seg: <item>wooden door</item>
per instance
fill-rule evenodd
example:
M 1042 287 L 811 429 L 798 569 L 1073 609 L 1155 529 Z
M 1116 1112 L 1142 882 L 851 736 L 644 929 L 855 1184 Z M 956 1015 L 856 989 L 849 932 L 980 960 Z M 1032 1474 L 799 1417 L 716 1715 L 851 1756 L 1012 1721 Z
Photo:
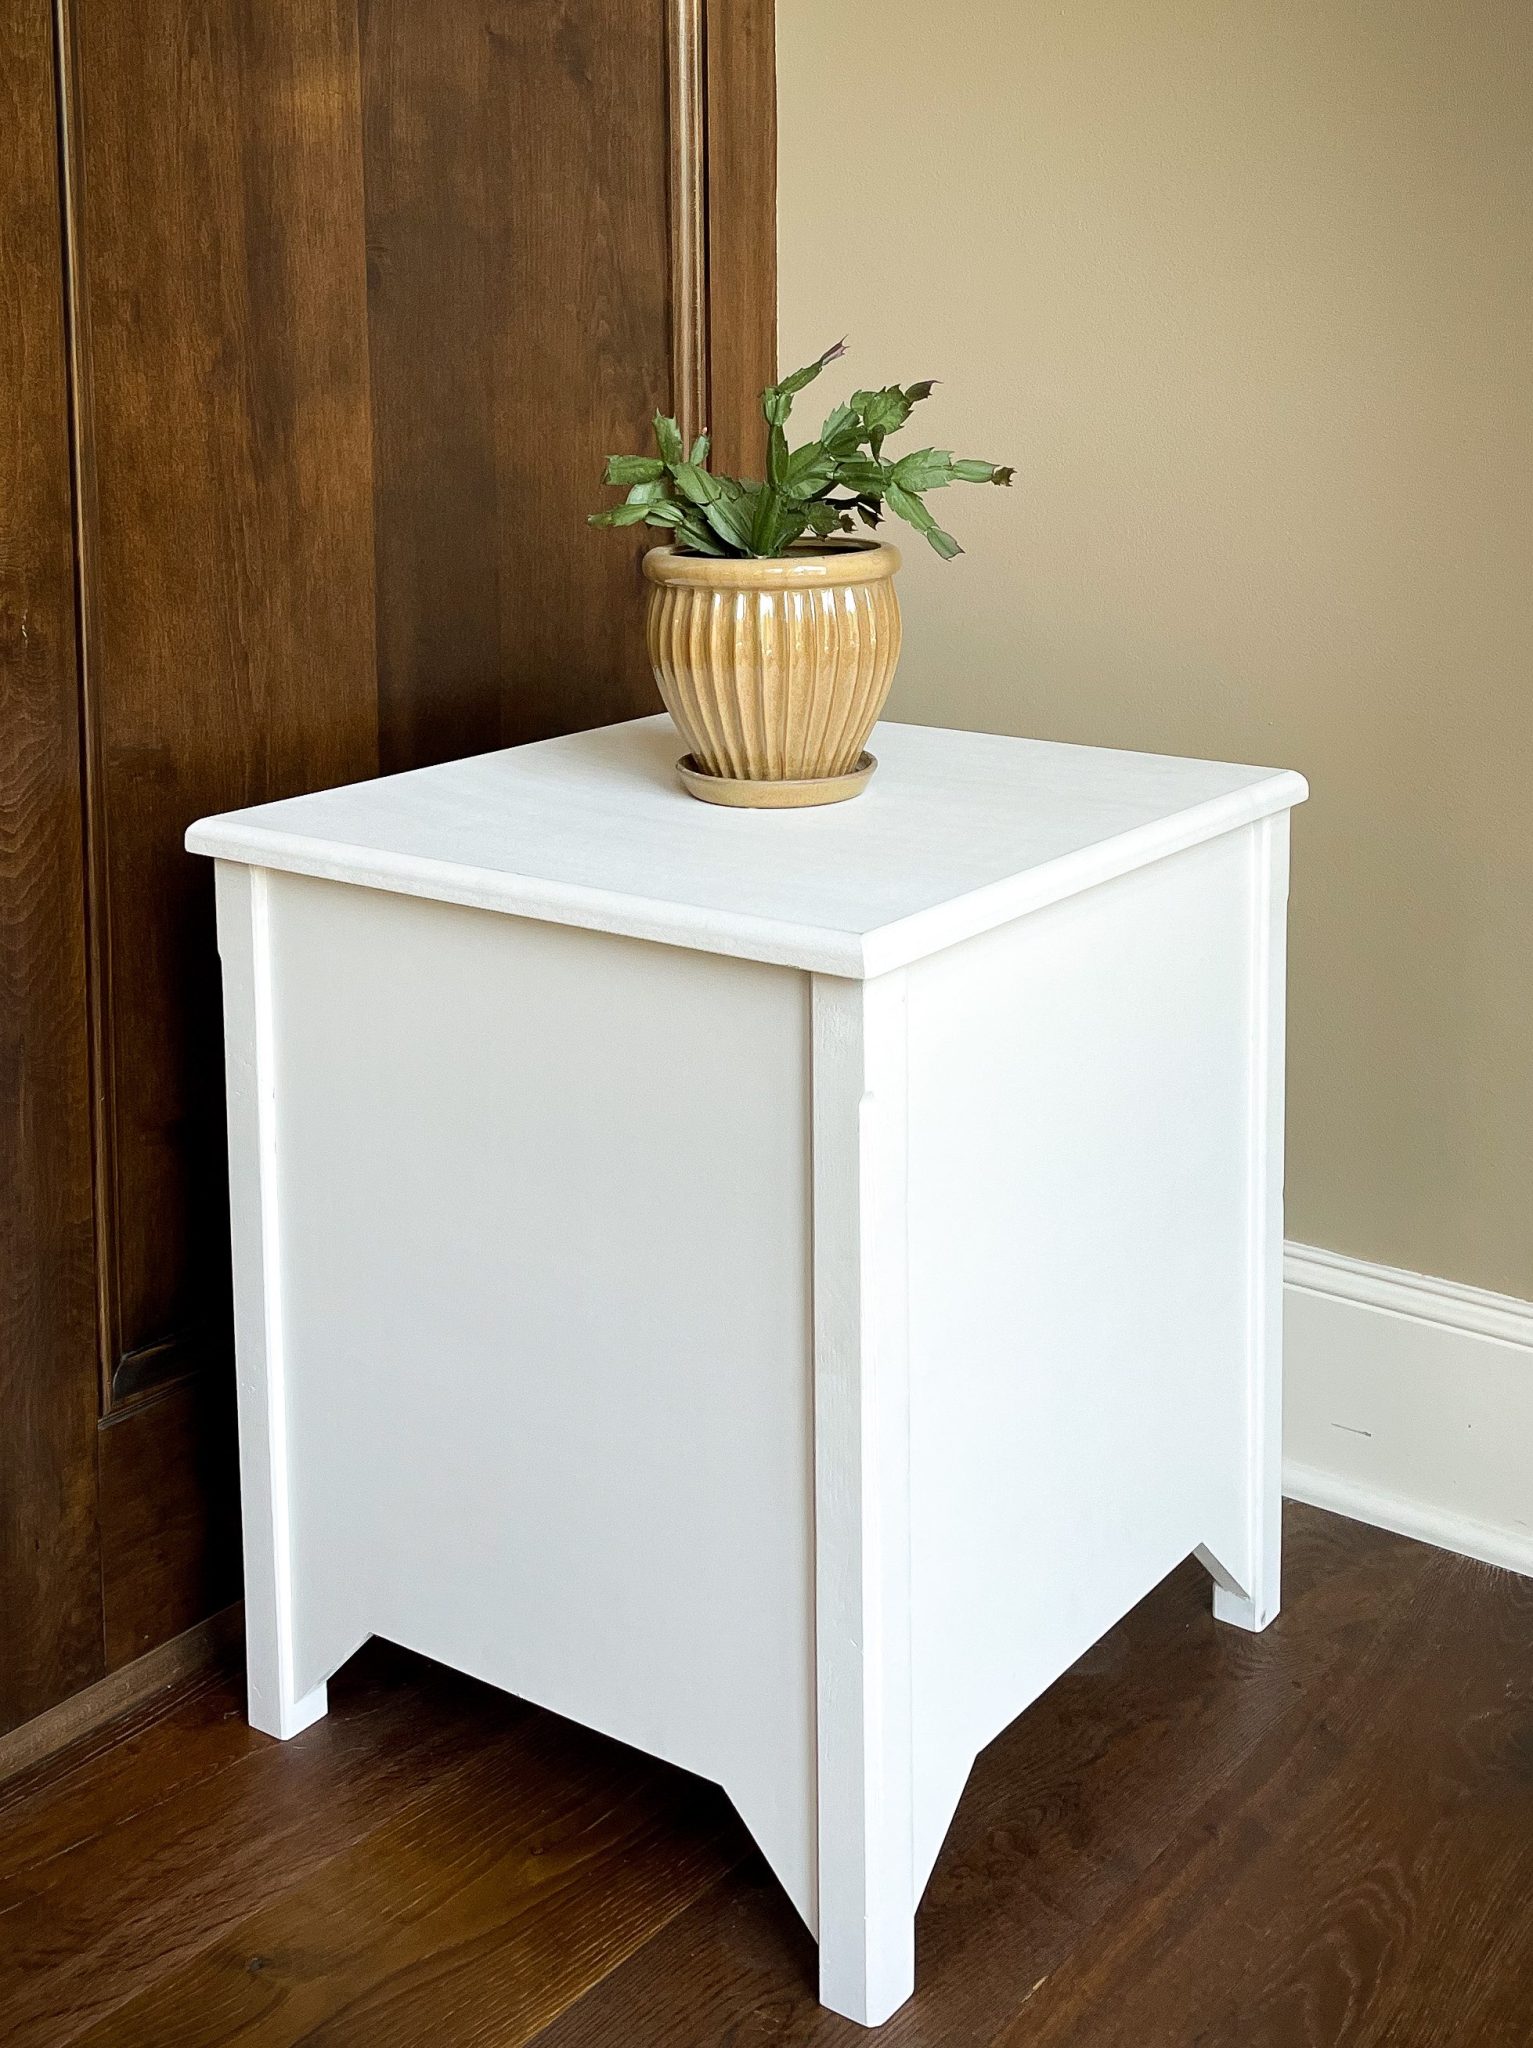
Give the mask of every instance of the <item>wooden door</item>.
M 51 1019 L 46 1077 L 6 1064 L 7 1101 L 47 1099 L 53 1137 L 4 1159 L 8 1188 L 39 1185 L 51 1235 L 18 1238 L 5 1365 L 26 1387 L 32 1423 L 0 1456 L 22 1519 L 0 1523 L 0 1633 L 26 1615 L 32 1672 L 0 1697 L 5 1727 L 185 1629 L 237 1593 L 219 991 L 208 871 L 180 849 L 186 824 L 207 812 L 623 717 L 656 706 L 639 630 L 639 545 L 585 530 L 606 452 L 642 445 L 657 398 L 743 454 L 773 357 L 772 19 L 766 0 L 233 0 L 58 0 L 59 77 L 47 21 L 7 27 L 6 222 L 0 360 L 26 359 L 28 435 L 1 448 L 32 549 L 0 558 L 6 612 L 48 605 L 48 637 L 5 643 L 5 771 L 20 804 L 0 884 L 17 905 L 0 934 L 20 1041 Z M 32 1567 L 28 1514 L 56 1530 L 53 1594 Z

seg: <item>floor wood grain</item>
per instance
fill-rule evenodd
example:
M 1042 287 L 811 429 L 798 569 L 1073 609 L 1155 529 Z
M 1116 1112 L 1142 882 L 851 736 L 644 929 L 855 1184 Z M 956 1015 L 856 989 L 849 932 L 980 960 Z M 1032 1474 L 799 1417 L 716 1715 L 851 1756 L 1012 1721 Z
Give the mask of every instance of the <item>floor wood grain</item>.
M 248 1730 L 232 1673 L 194 1681 L 9 1787 L 0 1803 L 0 2031 L 15 2048 L 299 2048 L 819 2048 L 871 2039 L 911 2048 L 1525 2048 L 1533 2038 L 1533 1584 L 1308 1510 L 1290 1509 L 1285 1615 L 1259 1639 L 1214 1627 L 1202 1572 L 1184 1565 L 982 1756 L 920 1911 L 917 1998 L 873 2038 L 815 2004 L 813 1946 L 716 1790 L 400 1651 L 373 1644 L 333 1683 L 331 1717 L 285 1747 Z

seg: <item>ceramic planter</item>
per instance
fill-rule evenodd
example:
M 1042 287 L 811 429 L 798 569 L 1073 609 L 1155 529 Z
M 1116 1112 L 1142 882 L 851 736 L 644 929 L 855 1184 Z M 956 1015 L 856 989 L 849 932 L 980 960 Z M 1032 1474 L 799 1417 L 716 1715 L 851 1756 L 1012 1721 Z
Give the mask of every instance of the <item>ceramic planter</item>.
M 900 646 L 901 625 L 893 578 L 901 563 L 897 548 L 873 540 L 818 543 L 779 559 L 721 559 L 680 553 L 667 545 L 647 552 L 643 567 L 651 586 L 647 616 L 647 645 L 663 701 L 690 749 L 678 766 L 687 790 L 706 801 L 746 807 L 790 807 L 837 802 L 860 793 L 877 765 L 864 746 L 889 692 Z

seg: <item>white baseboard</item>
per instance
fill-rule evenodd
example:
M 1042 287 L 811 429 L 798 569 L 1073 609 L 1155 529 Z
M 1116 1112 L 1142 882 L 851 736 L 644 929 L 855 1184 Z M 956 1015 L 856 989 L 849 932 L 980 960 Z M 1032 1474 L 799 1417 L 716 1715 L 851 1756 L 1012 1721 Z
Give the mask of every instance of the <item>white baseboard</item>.
M 1533 1303 L 1290 1243 L 1285 1260 L 1284 1491 L 1291 1497 L 1493 1564 L 1533 1576 Z

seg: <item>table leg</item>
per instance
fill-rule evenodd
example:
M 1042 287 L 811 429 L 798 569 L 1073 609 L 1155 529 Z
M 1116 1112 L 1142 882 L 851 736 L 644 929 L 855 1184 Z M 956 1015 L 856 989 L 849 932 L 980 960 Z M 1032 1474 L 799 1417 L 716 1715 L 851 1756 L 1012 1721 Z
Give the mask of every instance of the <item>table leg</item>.
M 1286 813 L 1263 821 L 1253 832 L 1250 1122 L 1248 1147 L 1249 1199 L 1245 1388 L 1246 1408 L 1244 1526 L 1235 1557 L 1200 1553 L 1215 1578 L 1214 1613 L 1221 1622 L 1260 1632 L 1277 1616 L 1280 1604 L 1282 1387 L 1283 1192 L 1286 908 L 1288 889 L 1288 818 Z
M 821 2001 L 864 2025 L 879 2025 L 910 1996 L 914 1983 L 910 1609 L 908 1320 L 905 1260 L 906 1154 L 905 975 L 863 983 L 816 976 L 813 983 L 816 1612 L 818 1743 L 818 1913 Z
M 277 1222 L 275 1099 L 267 876 L 262 870 L 221 862 L 217 866 L 219 948 L 223 966 L 234 1293 L 248 1672 L 248 1716 L 253 1726 L 282 1740 L 295 1736 L 327 1711 L 326 1683 L 304 1683 L 295 1670 L 291 1547 L 288 1517 L 288 1461 Z

